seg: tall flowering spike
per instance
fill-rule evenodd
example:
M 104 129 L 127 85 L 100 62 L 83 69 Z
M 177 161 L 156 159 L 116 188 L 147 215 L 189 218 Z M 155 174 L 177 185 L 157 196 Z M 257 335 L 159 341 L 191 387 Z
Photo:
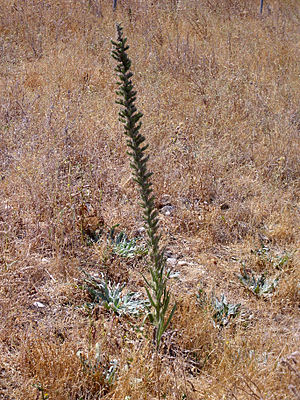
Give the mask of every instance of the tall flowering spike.
M 131 79 L 134 74 L 130 71 L 131 61 L 126 53 L 129 48 L 127 44 L 127 38 L 123 38 L 123 28 L 117 23 L 117 40 L 112 42 L 113 45 L 112 56 L 118 63 L 115 69 L 119 80 L 117 81 L 118 89 L 115 93 L 119 96 L 115 103 L 120 104 L 119 119 L 124 125 L 124 133 L 127 137 L 127 145 L 129 149 L 127 153 L 131 159 L 130 165 L 132 169 L 133 177 L 138 186 L 141 198 L 141 206 L 143 210 L 145 226 L 148 236 L 148 243 L 150 251 L 150 255 L 151 265 L 149 269 L 152 281 L 150 282 L 145 278 L 147 294 L 151 305 L 148 311 L 149 320 L 155 325 L 155 340 L 157 348 L 159 348 L 162 334 L 165 332 L 175 311 L 176 305 L 173 306 L 168 318 L 166 318 L 170 299 L 170 294 L 166 287 L 169 274 L 164 274 L 165 264 L 164 249 L 160 248 L 160 241 L 158 213 L 155 207 L 154 202 L 155 198 L 153 192 L 151 180 L 152 172 L 148 172 L 147 163 L 150 156 L 145 154 L 149 144 L 144 145 L 145 137 L 140 133 L 142 113 L 138 112 L 135 105 L 136 93 L 133 89 L 133 84 Z

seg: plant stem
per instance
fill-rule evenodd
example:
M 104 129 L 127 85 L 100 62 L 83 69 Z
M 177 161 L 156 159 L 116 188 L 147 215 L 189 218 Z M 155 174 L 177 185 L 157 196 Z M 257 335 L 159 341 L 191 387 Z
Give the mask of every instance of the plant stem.
M 121 105 L 121 110 L 119 113 L 119 119 L 124 125 L 124 133 L 127 137 L 127 145 L 129 149 L 127 152 L 131 159 L 130 165 L 133 172 L 133 179 L 137 184 L 139 189 L 143 211 L 143 217 L 148 237 L 148 242 L 150 258 L 150 266 L 149 268 L 151 280 L 148 280 L 144 277 L 146 285 L 146 290 L 150 304 L 148 311 L 148 317 L 155 327 L 154 334 L 156 347 L 159 348 L 161 338 L 168 326 L 176 308 L 176 303 L 167 317 L 170 299 L 170 294 L 167 288 L 167 281 L 169 277 L 169 273 L 165 273 L 165 260 L 164 249 L 160 247 L 160 242 L 161 236 L 158 232 L 159 228 L 158 212 L 155 207 L 151 180 L 152 172 L 148 172 L 147 163 L 150 156 L 145 154 L 149 144 L 145 144 L 145 137 L 140 133 L 142 113 L 138 112 L 135 105 L 136 93 L 133 89 L 131 66 L 131 61 L 126 53 L 129 48 L 127 44 L 127 38 L 123 38 L 123 28 L 117 23 L 117 40 L 112 42 L 114 48 L 112 52 L 112 57 L 119 62 L 115 70 L 117 73 L 119 80 L 117 84 L 119 88 L 116 92 L 119 97 L 116 103 Z

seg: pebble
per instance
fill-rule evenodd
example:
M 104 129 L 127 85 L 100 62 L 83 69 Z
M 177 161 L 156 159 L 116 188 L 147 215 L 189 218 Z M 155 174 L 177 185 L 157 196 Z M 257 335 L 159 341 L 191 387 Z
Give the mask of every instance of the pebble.
M 184 261 L 186 260 L 181 260 L 180 262 L 179 260 L 177 265 L 180 266 L 193 266 L 194 264 L 190 262 Z
M 184 266 L 188 264 L 186 261 L 182 260 L 178 262 L 178 266 Z
M 168 260 L 166 261 L 168 266 L 173 267 L 177 264 L 177 259 L 172 257 L 166 259 Z
M 45 305 L 42 303 L 37 301 L 33 303 L 34 306 L 40 308 L 45 308 Z
M 142 235 L 146 232 L 146 231 L 145 227 L 142 226 L 137 229 L 137 234 Z
M 171 196 L 168 194 L 163 194 L 159 202 L 159 208 L 163 208 L 162 207 L 170 205 L 171 201 Z
M 160 211 L 162 211 L 160 212 L 167 216 L 171 215 L 174 209 L 174 206 L 169 205 L 165 205 L 167 206 L 162 207 Z
M 223 203 L 220 207 L 221 210 L 228 210 L 230 207 L 227 203 Z

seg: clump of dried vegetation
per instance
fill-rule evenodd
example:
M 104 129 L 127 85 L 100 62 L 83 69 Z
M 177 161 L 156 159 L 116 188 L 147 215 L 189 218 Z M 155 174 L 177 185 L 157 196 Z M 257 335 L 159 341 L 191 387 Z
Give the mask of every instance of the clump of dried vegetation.
M 76 1 L 2 0 L 0 7 L 0 310 L 0 398 L 7 400 L 32 399 L 103 399 L 126 400 L 153 399 L 234 399 L 293 400 L 299 398 L 299 323 L 300 277 L 299 270 L 299 133 L 300 128 L 298 64 L 299 56 L 299 2 L 295 0 L 270 0 L 260 16 L 258 1 L 134 0 L 119 1 L 115 13 L 111 3 L 103 0 Z M 149 162 L 162 236 L 160 240 L 178 276 L 167 281 L 172 305 L 176 300 L 177 308 L 157 347 L 152 325 L 146 317 L 147 297 L 143 275 L 149 280 L 148 252 L 138 191 L 132 180 L 115 99 L 115 64 L 111 57 L 111 39 L 115 37 L 115 21 L 121 21 L 129 41 L 138 108 L 144 115 L 141 131 L 149 144 Z

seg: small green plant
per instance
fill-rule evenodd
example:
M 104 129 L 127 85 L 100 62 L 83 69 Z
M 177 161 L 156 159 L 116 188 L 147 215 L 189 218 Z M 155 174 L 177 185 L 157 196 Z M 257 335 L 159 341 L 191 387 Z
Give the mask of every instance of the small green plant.
M 224 294 L 222 294 L 220 300 L 215 296 L 213 296 L 212 301 L 212 307 L 213 307 L 215 311 L 213 315 L 213 318 L 216 323 L 220 326 L 226 326 L 229 322 L 229 321 L 237 316 L 241 305 L 240 303 L 236 304 L 229 304 Z
M 274 279 L 267 279 L 266 274 L 262 273 L 259 277 L 255 277 L 252 271 L 249 272 L 247 271 L 244 263 L 242 263 L 241 273 L 238 277 L 241 283 L 249 290 L 258 297 L 264 296 L 264 297 L 272 295 L 278 285 L 279 279 L 278 277 Z
M 145 154 L 148 147 L 145 143 L 145 137 L 140 133 L 142 113 L 138 112 L 135 105 L 136 93 L 133 89 L 131 66 L 131 61 L 126 53 L 129 48 L 127 44 L 127 38 L 123 38 L 123 28 L 117 23 L 117 40 L 112 42 L 113 47 L 112 56 L 118 63 L 115 69 L 119 79 L 117 83 L 118 89 L 116 92 L 119 97 L 116 103 L 120 105 L 119 120 L 124 124 L 124 133 L 127 137 L 127 145 L 129 149 L 127 153 L 131 159 L 130 165 L 133 172 L 133 178 L 138 186 L 141 198 L 141 206 L 143 210 L 146 232 L 147 230 L 150 261 L 149 271 L 151 280 L 145 278 L 146 290 L 149 299 L 148 314 L 149 319 L 154 326 L 154 335 L 156 348 L 159 349 L 162 335 L 168 327 L 176 308 L 176 303 L 169 312 L 170 297 L 170 293 L 167 289 L 167 282 L 169 277 L 169 273 L 165 273 L 165 267 L 166 261 L 164 251 L 160 246 L 160 241 L 158 213 L 155 207 L 154 202 L 155 198 L 153 194 L 152 184 L 150 179 L 152 175 L 148 170 L 147 163 L 150 156 Z
M 258 258 L 259 262 L 263 267 L 267 267 L 270 266 L 275 269 L 278 270 L 283 271 L 285 266 L 289 263 L 292 257 L 292 254 L 285 252 L 279 255 L 273 255 L 271 249 L 263 243 L 259 249 L 251 250 L 251 253 L 255 254 Z
M 116 374 L 118 367 L 118 360 L 114 359 L 110 361 L 101 352 L 101 348 L 100 343 L 96 343 L 95 348 L 95 354 L 93 358 L 92 358 L 80 351 L 77 352 L 77 356 L 78 356 L 85 372 L 90 374 L 97 375 L 103 380 L 103 384 L 110 386 L 114 383 Z
M 141 294 L 137 292 L 130 292 L 124 295 L 123 291 L 126 285 L 114 284 L 92 276 L 83 270 L 86 277 L 84 281 L 84 288 L 87 290 L 91 297 L 93 304 L 98 303 L 102 305 L 106 310 L 111 311 L 119 315 L 127 314 L 128 315 L 137 316 L 145 312 L 148 305 L 147 301 L 141 299 Z
M 49 394 L 45 392 L 45 390 L 42 384 L 38 383 L 33 385 L 33 386 L 37 389 L 40 394 L 41 392 L 41 399 L 44 400 L 48 400 L 49 398 Z M 39 399 L 39 396 L 38 397 Z
M 144 246 L 137 246 L 137 238 L 129 239 L 126 234 L 126 233 L 122 231 L 116 235 L 115 232 L 115 228 L 119 225 L 114 225 L 110 230 L 108 237 L 108 243 L 112 248 L 112 252 L 122 257 L 129 258 L 133 258 L 137 256 L 143 256 L 148 253 L 148 249 Z
M 208 300 L 208 297 L 204 290 L 200 288 L 197 294 L 197 298 L 198 304 L 202 307 L 200 308 L 208 307 L 212 313 L 212 316 L 215 326 L 223 327 L 227 325 L 233 319 L 238 315 L 241 304 L 231 304 L 227 302 L 226 296 L 222 293 L 220 300 L 215 296 L 212 291 L 210 303 Z

